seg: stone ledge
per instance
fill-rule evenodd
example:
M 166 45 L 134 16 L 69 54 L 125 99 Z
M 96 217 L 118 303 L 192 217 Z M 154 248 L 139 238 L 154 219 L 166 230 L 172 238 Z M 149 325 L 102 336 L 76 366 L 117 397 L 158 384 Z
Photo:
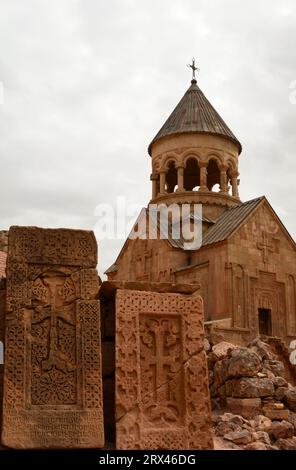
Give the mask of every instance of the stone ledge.
M 200 289 L 200 283 L 192 284 L 184 284 L 163 283 L 140 281 L 104 281 L 100 288 L 99 295 L 105 297 L 109 298 L 115 295 L 116 290 L 120 289 L 125 290 L 132 290 L 152 292 L 163 293 L 176 293 L 188 295 L 191 295 L 196 292 Z

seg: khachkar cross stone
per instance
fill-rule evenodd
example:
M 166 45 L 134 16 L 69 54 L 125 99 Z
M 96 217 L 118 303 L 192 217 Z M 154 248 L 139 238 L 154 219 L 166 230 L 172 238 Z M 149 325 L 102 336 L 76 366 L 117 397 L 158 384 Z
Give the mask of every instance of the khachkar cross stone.
M 33 227 L 12 227 L 9 232 L 9 243 L 7 273 L 6 354 L 5 360 L 2 443 L 10 448 L 100 448 L 104 446 L 102 394 L 99 303 L 96 299 L 99 285 L 96 269 L 97 261 L 97 249 L 94 233 L 85 231 L 61 229 L 41 229 Z
M 116 296 L 116 448 L 121 449 L 211 449 L 213 445 L 211 430 L 211 416 L 206 357 L 203 347 L 203 305 L 201 297 L 126 290 L 118 290 Z

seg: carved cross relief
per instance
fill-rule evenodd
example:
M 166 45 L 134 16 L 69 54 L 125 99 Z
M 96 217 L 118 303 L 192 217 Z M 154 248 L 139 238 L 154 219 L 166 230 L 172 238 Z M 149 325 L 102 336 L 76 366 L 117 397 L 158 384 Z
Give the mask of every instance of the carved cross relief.
M 32 317 L 32 346 L 34 353 L 34 361 L 35 365 L 32 377 L 32 400 L 34 404 L 41 404 L 45 402 L 45 397 L 41 392 L 43 388 L 47 390 L 49 381 L 52 386 L 60 384 L 60 389 L 65 388 L 63 394 L 67 401 L 71 402 L 75 401 L 75 395 L 74 388 L 75 377 L 73 374 L 76 368 L 76 360 L 74 351 L 76 340 L 76 334 L 75 321 L 72 302 L 76 299 L 74 283 L 70 277 L 61 276 L 56 273 L 46 273 L 45 277 L 40 277 L 35 280 L 32 287 L 33 298 L 36 305 Z M 60 403 L 60 397 L 58 392 L 50 399 Z
M 143 240 L 139 240 L 138 244 L 135 246 L 137 246 L 137 250 L 138 252 L 135 257 L 136 261 L 136 279 L 138 280 L 147 279 L 150 277 L 151 261 L 153 255 L 152 250 L 153 249 L 148 249 L 148 244 L 146 239 L 144 246 L 141 242 Z
M 184 296 L 177 294 L 163 294 L 151 292 L 124 290 L 118 289 L 116 297 L 116 345 L 117 349 L 116 364 L 116 449 L 193 449 L 212 448 L 209 389 L 207 378 L 206 357 L 203 350 L 203 329 L 202 301 L 199 296 Z
M 97 246 L 93 232 L 63 229 L 42 229 L 35 227 L 14 227 L 9 230 L 10 248 L 7 261 L 6 320 L 5 340 L 6 344 L 6 357 L 4 375 L 2 442 L 7 447 L 15 449 L 72 448 L 100 448 L 104 446 L 104 441 L 99 302 L 96 297 L 99 282 L 96 269 L 97 261 Z
M 268 260 L 269 253 L 274 253 L 276 249 L 276 246 L 274 242 L 270 240 L 270 239 L 266 231 L 262 231 L 261 240 L 257 242 L 257 248 L 262 251 L 263 258 L 263 262 L 267 264 Z
M 142 368 L 143 380 L 146 384 L 143 399 L 145 404 L 146 416 L 150 422 L 158 422 L 158 424 L 176 421 L 180 415 L 179 385 L 172 380 L 176 371 L 180 366 L 180 326 L 178 322 L 168 319 L 146 318 L 143 316 L 141 320 L 142 330 L 145 333 L 141 335 L 141 341 L 143 346 L 141 354 L 143 359 Z
M 155 390 L 156 400 L 159 401 L 159 395 L 160 387 L 164 385 L 166 372 L 165 371 L 166 367 L 171 367 L 175 361 L 175 358 L 171 356 L 164 351 L 164 345 L 168 340 L 166 337 L 169 332 L 168 327 L 168 322 L 159 322 L 151 320 L 151 332 L 154 337 L 154 354 L 150 360 L 150 364 L 155 370 Z M 171 333 L 171 344 L 176 341 L 177 337 L 175 334 Z

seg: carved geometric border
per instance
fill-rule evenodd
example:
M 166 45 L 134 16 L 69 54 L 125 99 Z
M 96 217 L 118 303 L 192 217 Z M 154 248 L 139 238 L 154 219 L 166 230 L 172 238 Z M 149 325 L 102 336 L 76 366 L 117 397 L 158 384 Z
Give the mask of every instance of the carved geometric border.
M 36 227 L 26 227 L 12 226 L 9 231 L 9 247 L 13 247 L 13 250 L 9 249 L 9 259 L 18 262 L 22 262 L 48 264 L 54 265 L 54 264 L 66 266 L 95 267 L 97 263 L 97 244 L 93 231 L 66 229 L 43 229 Z

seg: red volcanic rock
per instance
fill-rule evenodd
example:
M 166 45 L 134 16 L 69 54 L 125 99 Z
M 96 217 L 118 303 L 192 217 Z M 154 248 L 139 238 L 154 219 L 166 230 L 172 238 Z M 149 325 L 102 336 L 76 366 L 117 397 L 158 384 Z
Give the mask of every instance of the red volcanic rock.
M 255 353 L 246 348 L 240 348 L 232 351 L 228 366 L 228 377 L 255 377 L 262 368 L 261 358 Z
M 294 387 L 289 389 L 288 389 L 285 395 L 285 400 L 287 405 L 291 410 L 295 412 L 296 410 L 296 387 Z
M 268 396 L 273 395 L 274 391 L 274 387 L 272 381 L 266 378 L 262 378 L 242 377 L 244 378 L 228 380 L 225 385 L 226 385 L 226 395 L 231 396 L 237 398 L 256 398 Z
M 246 418 L 251 418 L 261 413 L 261 398 L 245 398 L 241 399 L 239 398 L 235 398 L 227 397 L 227 408 L 231 413 L 238 414 Z
M 270 434 L 276 439 L 283 439 L 291 437 L 294 435 L 294 427 L 290 422 L 286 421 L 282 420 L 284 421 L 273 421 L 272 425 L 270 429 Z

